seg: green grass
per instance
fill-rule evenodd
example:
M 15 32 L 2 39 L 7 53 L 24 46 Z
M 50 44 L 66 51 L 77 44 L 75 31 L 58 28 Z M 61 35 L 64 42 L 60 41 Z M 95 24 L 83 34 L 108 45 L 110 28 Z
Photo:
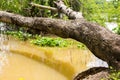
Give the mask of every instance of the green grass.
M 31 43 L 39 46 L 43 46 L 56 47 L 67 47 L 68 45 L 67 41 L 61 38 L 56 38 L 44 37 L 40 37 L 40 38 L 32 40 L 31 39 Z
M 24 33 L 21 31 L 7 31 L 6 34 L 8 35 L 12 35 L 14 37 L 24 41 L 32 38 L 33 37 L 32 34 Z

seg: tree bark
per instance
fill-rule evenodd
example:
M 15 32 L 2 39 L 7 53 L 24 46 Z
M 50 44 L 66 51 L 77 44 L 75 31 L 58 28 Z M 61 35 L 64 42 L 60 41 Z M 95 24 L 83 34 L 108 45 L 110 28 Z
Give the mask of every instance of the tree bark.
M 19 15 L 11 13 L 6 12 L 4 11 L 0 11 L 0 21 L 8 23 L 16 24 L 16 25 L 28 27 L 32 29 L 32 28 L 37 29 L 42 31 L 46 31 L 53 34 L 66 38 L 72 38 L 85 44 L 92 53 L 99 58 L 105 61 L 111 66 L 116 69 L 120 69 L 120 36 L 118 35 L 113 33 L 107 29 L 97 24 L 89 22 L 83 19 L 69 20 L 54 19 L 46 18 L 40 18 L 36 17 L 32 18 L 30 17 L 26 17 Z
M 53 2 L 56 4 L 58 11 L 59 11 L 65 14 L 70 18 L 68 19 L 79 19 L 83 18 L 82 13 L 83 12 L 78 12 L 74 11 L 70 8 L 69 8 L 64 4 L 63 0 L 58 0 Z
M 85 71 L 78 74 L 74 79 L 75 80 L 101 80 L 102 79 L 109 80 L 109 75 L 110 73 L 108 68 L 102 67 L 93 67 L 95 68 L 91 68 Z

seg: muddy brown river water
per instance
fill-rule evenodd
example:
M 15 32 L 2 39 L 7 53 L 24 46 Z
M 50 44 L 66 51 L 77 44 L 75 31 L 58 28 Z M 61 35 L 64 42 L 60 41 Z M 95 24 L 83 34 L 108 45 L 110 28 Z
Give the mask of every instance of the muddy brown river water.
M 94 58 L 92 53 L 88 50 L 83 50 L 76 48 L 57 48 L 45 47 L 41 47 L 35 46 L 27 42 L 20 41 L 12 38 L 7 42 L 2 43 L 5 45 L 9 45 L 9 51 L 8 51 L 5 53 L 0 52 L 0 80 L 71 80 L 75 77 L 74 76 L 81 72 L 86 70 L 94 65 L 95 66 L 99 64 L 100 65 L 105 65 L 100 63 L 99 60 Z M 97 60 L 97 64 L 95 63 Z

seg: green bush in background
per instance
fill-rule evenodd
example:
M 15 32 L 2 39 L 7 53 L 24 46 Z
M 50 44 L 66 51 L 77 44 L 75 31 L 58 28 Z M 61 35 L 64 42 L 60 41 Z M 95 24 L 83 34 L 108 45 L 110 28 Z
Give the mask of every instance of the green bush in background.
M 66 6 L 70 7 L 71 8 L 76 11 L 82 11 L 83 15 L 87 20 L 101 24 L 103 26 L 105 26 L 104 22 L 110 22 L 114 21 L 115 22 L 120 23 L 120 1 L 118 0 L 112 0 L 108 2 L 105 0 L 64 0 Z M 55 6 L 53 2 L 53 1 L 57 1 L 55 0 L 0 0 L 0 10 L 5 10 L 7 11 L 16 13 L 21 14 L 26 16 L 30 16 L 47 17 L 55 17 L 53 18 L 57 17 L 58 14 L 51 11 L 47 10 L 40 9 L 36 7 L 32 7 L 28 4 L 31 2 L 32 2 L 43 5 L 48 6 L 56 7 Z M 26 33 L 25 35 L 21 35 L 22 33 L 23 32 L 15 33 L 16 35 L 22 39 L 26 39 Z M 119 34 L 120 34 L 120 27 L 118 27 L 114 29 L 115 32 Z M 80 45 L 78 45 L 78 47 L 83 47 Z M 37 41 L 33 41 L 34 43 Z M 117 19 L 114 19 L 115 18 Z M 49 43 L 49 40 L 48 41 Z
M 64 1 L 67 6 L 72 8 L 73 10 L 78 11 L 82 11 L 85 18 L 89 20 L 90 21 L 96 22 L 102 25 L 106 25 L 103 23 L 107 21 L 109 22 L 114 21 L 114 19 L 114 18 L 118 18 L 115 21 L 118 22 L 120 22 L 120 8 L 119 4 L 120 6 L 120 1 L 118 0 L 112 0 L 108 2 L 109 1 L 103 0 L 64 0 Z M 12 12 L 21 14 L 27 16 L 32 16 L 49 17 L 56 17 L 57 14 L 53 12 L 52 11 L 39 9 L 35 7 L 32 7 L 28 4 L 31 2 L 32 2 L 43 5 L 48 6 L 56 7 L 55 6 L 53 2 L 53 1 L 57 1 L 55 0 L 0 0 L 0 9 L 3 10 L 9 11 Z
M 114 31 L 114 32 L 120 35 L 120 24 L 117 25 L 119 26 L 112 30 Z
M 61 38 L 55 38 L 45 37 L 41 37 L 41 38 L 33 40 L 30 42 L 32 43 L 39 46 L 43 46 L 44 48 L 44 46 L 55 47 L 67 47 L 68 45 L 67 41 Z
M 4 10 L 17 13 L 22 14 L 24 14 L 24 12 L 22 11 L 25 6 L 26 8 L 28 1 L 29 0 L 0 0 L 0 9 L 3 10 Z

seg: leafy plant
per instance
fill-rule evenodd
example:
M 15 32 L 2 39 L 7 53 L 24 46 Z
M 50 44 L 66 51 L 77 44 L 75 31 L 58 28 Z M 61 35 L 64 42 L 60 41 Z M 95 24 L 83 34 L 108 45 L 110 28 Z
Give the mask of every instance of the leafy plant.
M 16 38 L 20 39 L 21 40 L 25 40 L 23 41 L 30 39 L 28 38 L 32 38 L 32 34 L 24 33 L 21 31 L 7 31 L 6 33 L 7 35 L 11 35 L 15 37 Z
M 105 78 L 100 79 L 102 80 L 120 80 L 120 71 L 113 69 L 114 68 L 110 66 L 109 69 L 110 67 L 110 74 L 107 79 Z
M 6 34 L 9 35 L 10 35 L 14 37 L 24 41 L 30 39 L 32 40 L 30 42 L 33 44 L 40 46 L 43 46 L 56 47 L 54 46 L 59 47 L 67 47 L 68 44 L 67 41 L 61 38 L 54 38 L 46 37 L 42 37 L 39 35 L 34 35 L 27 33 L 25 33 L 21 31 L 7 31 Z
M 67 45 L 67 41 L 63 40 L 65 39 L 59 38 L 52 38 L 46 37 L 42 37 L 31 41 L 31 43 L 32 43 L 39 46 L 43 46 L 56 47 L 66 47 Z
M 80 43 L 76 46 L 81 49 L 86 49 L 86 46 L 84 44 Z
M 25 6 L 26 6 L 28 1 L 27 0 L 21 1 L 23 0 L 0 0 L 0 9 L 12 12 L 23 14 L 25 12 L 22 11 Z
M 106 25 L 104 23 L 107 21 L 115 21 L 112 19 L 117 18 L 116 22 L 120 22 L 120 13 L 119 15 L 120 9 L 120 1 L 118 0 L 112 0 L 108 2 L 109 1 L 103 0 L 64 0 L 66 6 L 71 7 L 73 10 L 78 11 L 82 11 L 84 17 L 88 20 L 94 22 L 96 22 L 104 26 Z M 13 12 L 21 14 L 27 16 L 33 16 L 50 17 L 57 17 L 58 14 L 53 12 L 49 10 L 45 10 L 34 7 L 29 6 L 28 2 L 29 3 L 32 2 L 43 5 L 48 6 L 56 7 L 55 6 L 53 2 L 54 1 L 56 0 L 0 0 L 0 10 L 12 11 Z M 62 19 L 66 19 L 66 15 L 65 17 Z
M 110 79 L 111 80 L 120 80 L 120 72 L 118 71 L 114 71 L 116 72 L 111 73 L 109 77 Z
M 120 71 L 118 71 L 114 69 L 111 67 L 110 68 L 111 71 L 109 76 L 108 79 L 111 80 L 120 80 Z
M 42 36 L 37 34 L 33 35 L 28 33 L 25 33 L 21 31 L 9 31 L 5 32 L 5 34 L 10 35 L 16 38 L 24 41 L 29 39 L 30 43 L 34 44 L 38 46 L 49 47 L 71 47 L 76 46 L 77 48 L 86 49 L 86 46 L 83 44 L 79 42 L 72 40 L 66 39 L 68 40 L 61 38 L 57 37 L 57 38 L 46 37 L 42 37 Z
M 118 27 L 114 28 L 113 31 L 118 34 L 120 35 L 120 25 L 119 23 Z

